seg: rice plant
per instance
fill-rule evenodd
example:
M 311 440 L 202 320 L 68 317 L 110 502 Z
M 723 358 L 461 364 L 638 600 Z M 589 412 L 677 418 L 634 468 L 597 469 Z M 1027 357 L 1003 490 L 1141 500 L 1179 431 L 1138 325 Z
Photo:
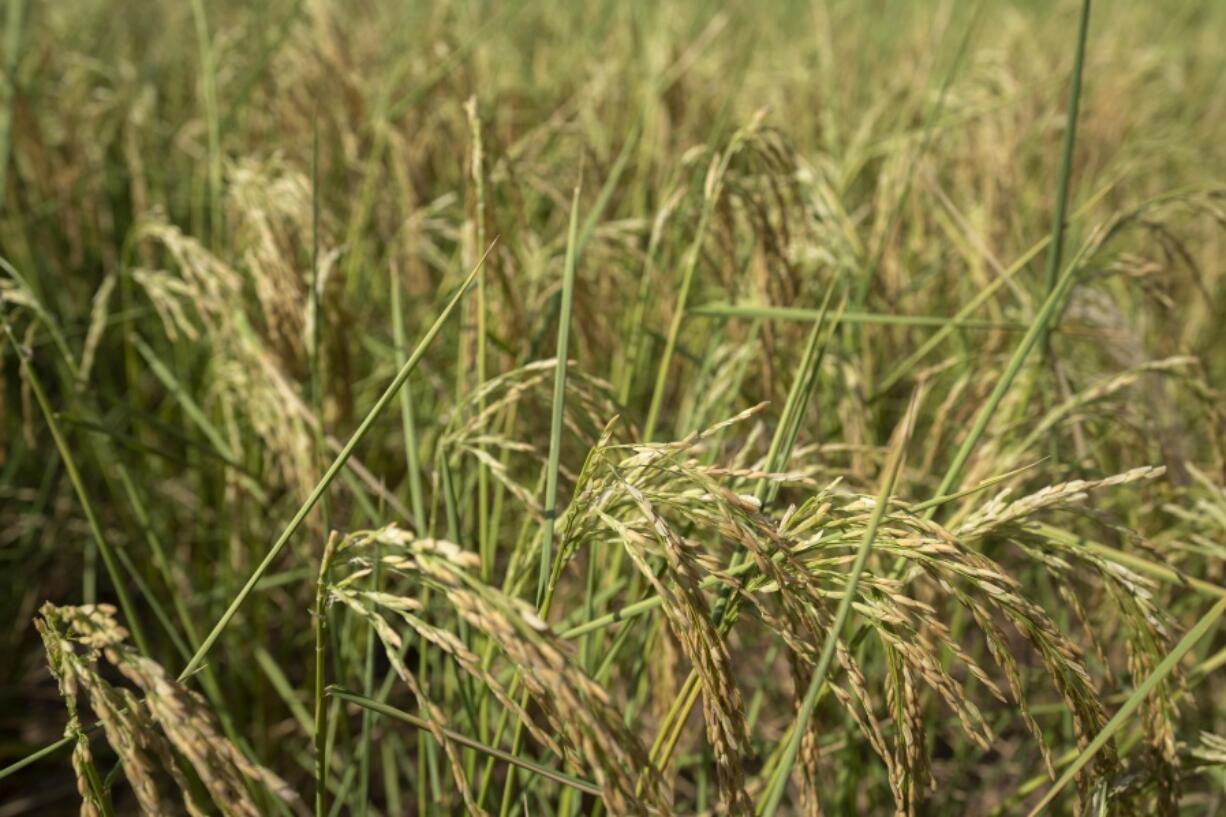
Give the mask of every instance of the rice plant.
M 0 38 L 0 606 L 0 814 L 425 815 L 1183 815 L 1226 811 L 1223 615 L 1226 611 L 1226 273 L 1225 6 L 1211 2 L 748 3 L 308 2 L 145 4 L 7 1 Z

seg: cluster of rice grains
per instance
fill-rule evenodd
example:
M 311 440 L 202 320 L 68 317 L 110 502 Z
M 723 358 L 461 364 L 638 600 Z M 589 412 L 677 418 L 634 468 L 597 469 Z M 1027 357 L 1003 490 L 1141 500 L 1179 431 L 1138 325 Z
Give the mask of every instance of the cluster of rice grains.
M 216 719 L 202 696 L 178 684 L 159 664 L 142 656 L 126 642 L 128 634 L 115 620 L 115 608 L 107 604 L 60 608 L 46 603 L 35 622 L 70 716 L 64 733 L 73 739 L 72 764 L 77 773 L 83 817 L 113 813 L 110 798 L 91 752 L 89 737 L 80 720 L 78 697 L 83 693 L 114 752 L 143 812 L 148 815 L 209 814 L 215 810 L 238 817 L 255 817 L 268 812 L 268 794 L 282 799 L 300 814 L 308 813 L 305 805 L 284 780 L 248 759 L 240 749 L 221 735 Z M 103 660 L 134 688 L 113 685 L 104 676 Z M 253 791 L 263 790 L 263 808 Z

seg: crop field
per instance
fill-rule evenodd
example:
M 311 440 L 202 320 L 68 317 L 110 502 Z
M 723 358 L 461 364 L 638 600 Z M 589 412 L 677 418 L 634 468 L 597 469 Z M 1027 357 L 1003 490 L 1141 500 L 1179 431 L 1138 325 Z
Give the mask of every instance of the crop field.
M 867 815 L 1226 815 L 1226 4 L 1215 0 L 589 0 L 261 0 L 3 0 L 0 24 L 0 815 L 296 815 L 541 817 Z

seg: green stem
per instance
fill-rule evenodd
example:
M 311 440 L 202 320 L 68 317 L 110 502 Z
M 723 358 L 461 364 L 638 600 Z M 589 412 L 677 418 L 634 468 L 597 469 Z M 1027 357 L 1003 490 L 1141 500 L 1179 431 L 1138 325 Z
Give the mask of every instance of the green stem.
M 1076 132 L 1082 86 L 1082 78 L 1091 4 L 1090 0 L 1083 0 L 1080 18 L 1065 131 L 1058 177 L 1058 186 L 1054 219 L 1051 233 L 1052 237 L 1048 252 L 1046 268 L 1047 289 L 1049 293 L 1056 288 L 1062 260 L 1067 207 L 1071 178 L 1071 170 L 1076 139 Z M 1045 332 L 1042 340 L 1045 353 L 1048 349 L 1049 335 Z
M 314 616 L 315 650 L 315 668 L 314 696 L 315 704 L 314 727 L 315 769 L 315 817 L 326 817 L 326 791 L 328 759 L 326 684 L 327 600 L 328 596 L 327 575 L 339 542 L 339 535 L 333 532 L 329 537 L 323 553 L 316 588 Z
M 421 474 L 421 465 L 412 394 L 412 386 L 407 382 L 400 394 L 401 415 L 409 490 L 415 532 L 419 537 L 427 534 L 427 520 Z M 407 352 L 407 338 L 401 300 L 401 285 L 394 269 L 389 272 L 394 343 L 396 348 L 397 359 Z
M 575 186 L 568 230 L 567 250 L 564 267 L 556 353 L 556 362 L 551 414 L 550 447 L 546 478 L 543 533 L 536 600 L 538 607 L 543 606 L 552 569 L 552 550 L 556 523 L 558 478 L 568 362 L 570 324 L 572 311 L 576 268 L 576 239 L 578 220 L 579 187 Z
M 840 323 L 941 328 L 948 326 L 963 329 L 1011 331 L 1025 331 L 1029 324 L 1019 321 L 1000 321 L 932 315 L 905 315 L 865 312 L 845 312 L 841 314 Z M 818 318 L 819 310 L 809 308 L 746 304 L 711 303 L 690 308 L 690 314 L 697 316 L 769 319 L 809 322 Z
M 192 0 L 191 5 L 197 36 L 197 42 L 200 58 L 201 78 L 207 124 L 208 153 L 209 227 L 210 242 L 215 249 L 218 245 L 222 228 L 221 197 L 222 160 L 220 149 L 220 121 L 216 90 L 216 77 L 214 61 L 203 0 Z
M 2 90 L 3 95 L 0 99 L 0 212 L 3 212 L 7 182 L 7 170 L 11 144 L 12 126 L 17 93 L 16 74 L 20 53 L 23 11 L 25 4 L 24 0 L 9 0 L 5 18 L 4 49 L 4 73 Z

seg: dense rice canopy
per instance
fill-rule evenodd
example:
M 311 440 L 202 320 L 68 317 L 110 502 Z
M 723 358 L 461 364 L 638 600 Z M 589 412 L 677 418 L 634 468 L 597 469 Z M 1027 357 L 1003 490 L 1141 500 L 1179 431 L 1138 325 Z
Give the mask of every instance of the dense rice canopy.
M 1215 813 L 1222 808 L 1226 718 L 1218 621 L 1226 607 L 1226 265 L 1226 5 L 1209 1 L 1095 4 L 1081 57 L 1082 2 L 481 2 L 7 2 L 2 18 L 0 112 L 0 609 L 0 814 L 301 814 L 816 814 Z

